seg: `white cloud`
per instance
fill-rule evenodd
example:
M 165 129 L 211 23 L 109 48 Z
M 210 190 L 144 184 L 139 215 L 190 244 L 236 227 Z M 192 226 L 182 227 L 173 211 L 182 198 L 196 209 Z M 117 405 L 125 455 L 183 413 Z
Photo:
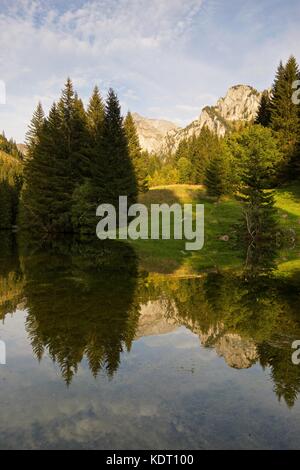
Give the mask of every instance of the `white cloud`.
M 245 1 L 243 6 L 236 0 L 229 4 L 215 0 L 98 0 L 65 2 L 61 0 L 2 0 L 0 8 L 0 79 L 7 83 L 7 105 L 0 108 L 0 127 L 18 140 L 22 140 L 31 114 L 37 103 L 36 99 L 41 99 L 47 109 L 53 99 L 57 98 L 67 76 L 71 76 L 85 102 L 96 82 L 104 94 L 111 85 L 117 90 L 126 112 L 127 108 L 145 115 L 153 110 L 154 117 L 173 120 L 183 125 L 198 115 L 203 106 L 214 103 L 219 96 L 224 95 L 228 87 L 236 83 L 248 83 L 259 88 L 269 86 L 280 58 L 285 58 L 291 53 L 300 54 L 300 34 L 298 26 L 299 15 L 291 8 L 291 14 L 282 19 L 281 9 L 270 9 L 270 20 L 264 12 L 270 1 L 256 2 Z M 293 0 L 288 0 L 285 4 L 285 10 L 293 4 Z M 284 19 L 284 29 L 281 24 Z

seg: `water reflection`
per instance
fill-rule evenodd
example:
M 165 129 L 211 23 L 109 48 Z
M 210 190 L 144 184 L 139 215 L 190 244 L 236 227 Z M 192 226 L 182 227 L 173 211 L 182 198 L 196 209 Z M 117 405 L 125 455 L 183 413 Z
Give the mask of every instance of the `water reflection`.
M 80 363 L 86 356 L 92 374 L 96 377 L 100 370 L 105 370 L 111 377 L 118 368 L 121 352 L 125 349 L 130 349 L 138 320 L 139 307 L 135 300 L 137 272 L 137 261 L 133 250 L 125 244 L 117 243 L 103 243 L 96 247 L 91 244 L 53 240 L 37 244 L 23 245 L 21 258 L 22 276 L 20 282 L 23 288 L 22 293 L 28 313 L 26 320 L 26 327 L 33 350 L 39 362 L 46 351 L 59 366 L 64 379 L 69 385 Z M 3 274 L 4 284 L 11 282 L 13 278 L 10 266 Z M 12 304 L 6 305 L 6 311 L 12 311 Z M 11 257 L 4 260 L 11 264 Z
M 2 243 L 0 279 L 1 298 L 0 313 L 2 318 L 16 310 L 17 306 L 27 308 L 26 329 L 34 354 L 40 362 L 46 352 L 59 367 L 66 384 L 70 384 L 82 360 L 86 357 L 91 373 L 96 377 L 102 370 L 112 377 L 119 367 L 122 352 L 130 349 L 134 339 L 141 336 L 164 333 L 182 325 L 198 335 L 202 345 L 213 349 L 226 360 L 227 365 L 236 369 L 244 369 L 258 363 L 264 368 L 269 368 L 276 395 L 292 408 L 300 389 L 300 367 L 293 365 L 291 358 L 293 341 L 300 338 L 300 319 L 299 315 L 300 299 L 299 278 L 281 278 L 274 269 L 275 265 L 270 257 L 266 260 L 259 250 L 248 253 L 247 262 L 244 268 L 237 272 L 209 272 L 190 279 L 162 276 L 152 276 L 138 271 L 138 260 L 132 248 L 126 244 L 115 242 L 97 244 L 55 240 L 29 244 L 21 241 L 18 248 L 15 240 L 7 240 Z

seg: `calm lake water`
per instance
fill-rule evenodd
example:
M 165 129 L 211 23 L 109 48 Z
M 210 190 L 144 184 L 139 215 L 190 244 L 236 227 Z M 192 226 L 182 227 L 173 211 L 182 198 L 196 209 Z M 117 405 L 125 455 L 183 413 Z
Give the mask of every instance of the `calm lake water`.
M 300 449 L 300 366 L 292 363 L 292 342 L 300 339 L 300 293 L 299 272 L 288 278 L 278 277 L 278 273 L 254 272 L 207 272 L 191 278 L 179 278 L 173 275 L 161 275 L 143 271 L 133 249 L 126 245 L 115 242 L 94 246 L 75 243 L 25 244 L 6 237 L 0 244 L 0 338 L 6 345 L 7 365 L 0 365 L 0 448 L 55 449 L 233 449 Z

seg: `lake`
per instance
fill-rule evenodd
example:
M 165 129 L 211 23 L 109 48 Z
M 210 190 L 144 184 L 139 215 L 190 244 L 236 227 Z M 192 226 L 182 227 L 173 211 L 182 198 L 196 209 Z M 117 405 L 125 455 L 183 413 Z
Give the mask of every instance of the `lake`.
M 292 342 L 300 339 L 300 271 L 284 277 L 275 270 L 251 269 L 219 270 L 215 268 L 187 276 L 147 271 L 132 246 L 117 242 L 90 244 L 72 240 L 44 242 L 17 240 L 8 235 L 2 235 L 0 249 L 0 339 L 6 345 L 6 365 L 0 365 L 0 449 L 295 449 L 300 447 L 300 366 L 292 362 Z

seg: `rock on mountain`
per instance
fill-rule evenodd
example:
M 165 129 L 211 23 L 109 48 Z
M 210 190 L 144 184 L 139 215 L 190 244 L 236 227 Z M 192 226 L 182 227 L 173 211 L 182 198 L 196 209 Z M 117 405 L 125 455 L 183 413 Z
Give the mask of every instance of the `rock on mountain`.
M 215 325 L 204 332 L 193 320 L 189 320 L 183 321 L 179 315 L 175 303 L 169 303 L 163 300 L 156 301 L 151 301 L 141 306 L 139 321 L 135 339 L 147 336 L 158 335 L 174 332 L 179 326 L 184 326 L 199 337 L 200 343 L 207 348 L 213 348 L 219 357 L 223 357 L 225 361 L 230 367 L 238 369 L 245 369 L 250 367 L 258 361 L 258 353 L 256 343 L 251 339 L 245 338 L 236 333 L 225 332 L 223 323 Z M 173 315 L 170 315 L 170 307 L 171 307 Z
M 255 119 L 261 99 L 262 93 L 250 86 L 246 85 L 235 85 L 229 89 L 225 97 L 219 99 L 216 105 L 203 108 L 199 118 L 194 121 L 185 128 L 176 130 L 172 129 L 166 136 L 162 145 L 162 150 L 166 151 L 170 150 L 175 151 L 181 141 L 192 136 L 193 134 L 198 135 L 204 126 L 219 136 L 224 136 L 227 131 L 233 128 L 233 123 L 242 122 L 249 122 Z
M 152 152 L 158 152 L 161 148 L 165 138 L 169 132 L 174 132 L 180 129 L 178 126 L 171 122 L 164 120 L 152 119 L 148 119 L 143 117 L 136 113 L 133 113 L 132 116 L 134 120 L 137 130 L 141 147 L 145 150 Z

